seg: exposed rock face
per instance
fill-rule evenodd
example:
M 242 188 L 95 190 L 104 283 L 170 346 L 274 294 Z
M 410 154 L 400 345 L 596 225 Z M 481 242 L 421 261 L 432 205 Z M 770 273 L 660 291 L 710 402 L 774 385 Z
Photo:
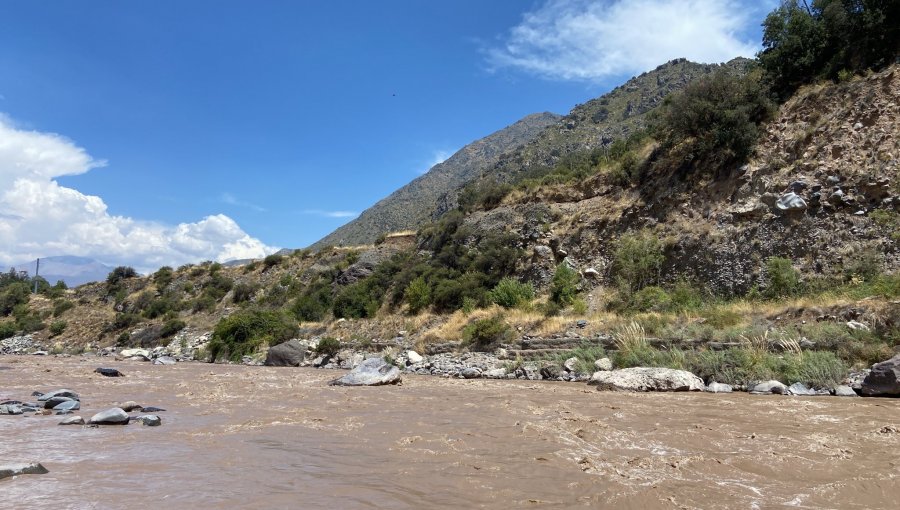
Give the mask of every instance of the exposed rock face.
M 265 359 L 264 366 L 295 367 L 299 366 L 304 362 L 307 347 L 296 339 L 292 339 L 270 348 Z
M 637 367 L 608 371 L 599 371 L 594 373 L 589 383 L 597 386 L 599 390 L 625 391 L 702 391 L 704 387 L 703 381 L 692 373 L 682 370 L 663 368 L 654 368 Z
M 900 354 L 890 359 L 873 365 L 871 371 L 865 378 L 862 384 L 861 391 L 863 396 L 900 396 Z
M 401 373 L 399 368 L 393 365 L 389 364 L 382 358 L 370 358 L 365 360 L 358 366 L 342 377 L 331 381 L 330 385 L 349 386 L 374 386 L 392 384 L 396 384 L 401 382 Z

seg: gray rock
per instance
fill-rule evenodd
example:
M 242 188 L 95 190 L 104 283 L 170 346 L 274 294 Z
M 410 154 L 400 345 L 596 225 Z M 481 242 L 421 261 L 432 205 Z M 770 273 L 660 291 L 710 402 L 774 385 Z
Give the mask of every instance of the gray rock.
M 57 411 L 65 411 L 69 412 L 80 409 L 80 402 L 73 400 L 69 400 L 62 402 L 52 408 L 52 410 Z
M 861 391 L 863 382 L 868 375 L 871 371 L 871 369 L 866 369 L 856 372 L 851 372 L 844 381 L 842 381 L 843 384 L 848 386 L 852 389 L 857 392 Z
M 563 366 L 567 372 L 575 372 L 579 361 L 578 357 L 572 357 L 564 360 Z
M 410 364 L 418 364 L 423 362 L 424 358 L 414 350 L 408 350 L 407 353 L 407 358 Z
M 5 404 L 0 406 L 0 415 L 21 415 L 24 411 L 22 407 L 18 405 L 14 404 Z
M 56 396 L 48 399 L 44 402 L 44 409 L 53 409 L 57 406 L 64 403 L 69 402 L 74 402 L 75 400 L 71 398 L 67 397 L 60 396 Z
M 461 376 L 466 379 L 473 379 L 482 377 L 482 372 L 478 368 L 472 367 L 465 367 L 460 373 Z
M 159 412 L 165 412 L 166 410 L 162 408 L 152 406 L 142 407 L 142 412 L 154 413 Z
M 842 397 L 858 397 L 858 394 L 849 386 L 843 385 L 839 385 L 834 388 L 834 395 Z
M 383 358 L 370 358 L 363 361 L 359 366 L 352 370 L 347 374 L 330 382 L 331 385 L 348 386 L 374 386 L 392 384 L 396 384 L 401 382 L 401 372 L 399 368 L 386 362 Z
M 551 248 L 547 246 L 543 245 L 538 245 L 533 248 L 534 256 L 541 259 L 553 259 L 553 252 Z
M 296 339 L 292 339 L 272 347 L 269 349 L 264 364 L 265 366 L 288 367 L 298 367 L 303 363 L 307 350 L 306 346 Z
M 846 325 L 849 329 L 853 330 L 870 331 L 869 326 L 864 323 L 852 320 L 846 323 Z
M 811 389 L 804 384 L 798 382 L 791 385 L 787 388 L 787 394 L 797 396 L 816 396 L 817 394 L 816 390 Z
M 85 423 L 84 419 L 80 416 L 72 416 L 62 420 L 58 425 L 84 425 Z
M 586 278 L 597 279 L 600 277 L 600 273 L 594 268 L 592 267 L 591 267 L 584 269 L 583 274 Z
M 598 390 L 627 391 L 702 391 L 705 387 L 702 380 L 692 373 L 682 370 L 662 368 L 636 367 L 610 371 L 599 371 L 594 373 L 589 384 L 598 386 Z
M 787 394 L 788 387 L 779 381 L 771 380 L 770 381 L 758 382 L 749 386 L 749 393 L 758 395 L 763 394 L 780 394 L 782 395 Z
M 600 371 L 612 371 L 613 367 L 611 360 L 608 358 L 602 358 L 595 361 L 594 364 L 595 368 Z
M 775 208 L 782 211 L 794 211 L 798 212 L 806 210 L 807 206 L 806 202 L 798 195 L 792 192 L 788 192 L 779 197 L 775 204 Z
M 157 426 L 161 425 L 161 418 L 156 415 L 142 415 L 135 418 L 139 421 L 145 426 Z
M 126 412 L 131 412 L 136 410 L 140 411 L 144 410 L 142 406 L 133 401 L 127 401 L 127 402 L 120 404 L 119 407 Z
M 900 396 L 900 354 L 899 354 L 890 359 L 873 365 L 871 371 L 865 378 L 862 384 L 861 391 L 863 396 Z
M 498 368 L 492 369 L 487 371 L 483 373 L 484 377 L 492 379 L 505 379 L 507 376 L 507 370 L 504 368 Z
M 143 349 L 125 349 L 120 352 L 120 356 L 124 358 L 128 358 L 141 357 L 149 360 L 151 354 L 149 350 Z
M 37 395 L 39 401 L 46 401 L 51 398 L 56 397 L 65 397 L 77 400 L 79 400 L 79 395 L 72 390 L 64 389 L 59 389 L 43 394 Z
M 97 368 L 94 372 L 107 377 L 121 377 L 124 375 L 120 371 L 114 368 L 104 368 Z
M 89 419 L 88 424 L 109 425 L 123 425 L 128 424 L 130 417 L 122 408 L 114 407 L 96 414 Z
M 558 379 L 561 375 L 561 371 L 559 366 L 555 364 L 548 364 L 541 367 L 540 374 L 544 379 L 548 379 L 553 380 Z
M 715 382 L 711 382 L 710 384 L 706 386 L 705 391 L 712 393 L 730 393 L 734 390 L 732 386 L 727 384 Z
M 176 365 L 176 359 L 170 356 L 161 356 L 152 361 L 154 365 Z
M 45 474 L 49 472 L 46 468 L 39 463 L 33 462 L 34 463 L 10 464 L 4 464 L 0 465 L 0 479 L 26 474 Z

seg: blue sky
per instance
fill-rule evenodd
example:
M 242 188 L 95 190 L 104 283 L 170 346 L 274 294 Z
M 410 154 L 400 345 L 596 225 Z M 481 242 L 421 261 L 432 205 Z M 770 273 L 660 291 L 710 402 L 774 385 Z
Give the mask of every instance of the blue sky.
M 716 62 L 741 54 L 751 56 L 759 40 L 759 24 L 772 3 L 704 0 L 400 1 L 163 1 L 145 2 L 73 1 L 4 1 L 0 18 L 0 186 L 0 264 L 68 253 L 150 269 L 160 265 L 261 254 L 279 247 L 303 247 L 315 241 L 466 144 L 536 111 L 563 112 L 673 57 Z

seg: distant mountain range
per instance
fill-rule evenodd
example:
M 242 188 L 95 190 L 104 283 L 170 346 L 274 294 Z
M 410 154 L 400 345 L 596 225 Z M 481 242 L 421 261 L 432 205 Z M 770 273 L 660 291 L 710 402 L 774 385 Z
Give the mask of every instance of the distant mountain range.
M 89 282 L 105 280 L 113 268 L 93 259 L 84 257 L 65 255 L 41 258 L 39 275 L 48 281 L 51 285 L 61 280 L 65 282 L 67 286 L 74 287 Z M 12 265 L 16 270 L 26 270 L 30 276 L 35 276 L 36 260 Z

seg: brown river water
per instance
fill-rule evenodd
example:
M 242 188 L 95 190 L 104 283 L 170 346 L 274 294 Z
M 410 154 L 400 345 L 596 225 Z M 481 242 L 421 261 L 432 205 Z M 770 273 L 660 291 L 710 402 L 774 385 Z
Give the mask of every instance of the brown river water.
M 401 386 L 362 388 L 330 387 L 326 381 L 342 374 L 336 371 L 184 363 L 172 366 L 82 358 L 0 357 L 0 399 L 30 400 L 31 392 L 68 388 L 81 394 L 83 417 L 129 400 L 164 408 L 162 426 L 58 427 L 59 416 L 0 416 L 0 462 L 41 461 L 51 473 L 0 479 L 0 508 L 118 508 L 141 506 L 170 509 L 265 508 L 693 508 L 896 508 L 900 497 L 900 399 L 684 394 L 632 394 L 600 392 L 579 383 L 442 379 L 437 377 L 405 375 Z M 127 377 L 106 378 L 92 372 L 98 365 L 119 368 Z

